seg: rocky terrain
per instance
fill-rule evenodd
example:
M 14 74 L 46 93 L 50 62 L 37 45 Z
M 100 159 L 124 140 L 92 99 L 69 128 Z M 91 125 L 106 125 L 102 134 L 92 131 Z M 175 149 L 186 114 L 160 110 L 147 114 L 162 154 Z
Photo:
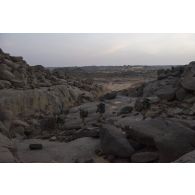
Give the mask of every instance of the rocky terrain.
M 113 91 L 117 91 L 131 87 L 139 83 L 139 84 L 148 81 L 156 79 L 156 73 L 159 68 L 159 66 L 135 66 L 125 65 L 123 66 L 94 66 L 74 67 L 52 68 L 49 69 L 53 71 L 53 73 L 59 77 L 69 79 L 76 78 L 78 81 L 78 83 L 82 80 L 89 82 L 93 81 L 97 84 L 103 86 L 104 92 L 105 93 L 107 93 Z M 170 66 L 166 66 L 165 69 L 170 68 Z
M 125 67 L 125 76 L 123 71 L 118 75 L 115 74 L 120 68 L 111 72 L 106 73 L 107 69 L 95 71 L 97 73 L 91 73 L 89 67 L 87 73 L 81 69 L 77 72 L 70 68 L 71 71 L 57 69 L 53 70 L 47 69 L 42 66 L 30 66 L 24 61 L 22 57 L 14 57 L 7 54 L 0 50 L 0 162 L 58 162 L 93 163 L 91 162 L 140 163 L 175 162 L 195 162 L 195 61 L 185 66 L 178 66 L 166 69 L 157 69 L 150 71 L 143 70 L 138 74 L 134 68 L 134 74 L 129 72 L 130 67 Z M 124 88 L 119 87 L 116 91 L 112 88 L 106 93 L 105 87 L 101 82 L 104 77 L 104 83 L 110 74 L 112 79 L 120 78 L 121 83 L 124 76 L 125 83 L 130 83 Z M 101 101 L 105 106 L 105 113 L 101 115 L 97 112 L 97 108 Z M 132 85 L 132 80 L 136 81 Z M 92 76 L 86 77 L 87 74 Z

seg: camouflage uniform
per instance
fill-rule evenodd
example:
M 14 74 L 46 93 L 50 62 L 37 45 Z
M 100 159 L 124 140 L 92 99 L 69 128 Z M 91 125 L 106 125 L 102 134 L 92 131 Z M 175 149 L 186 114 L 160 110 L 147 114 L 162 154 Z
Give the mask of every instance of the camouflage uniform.
M 97 108 L 96 113 L 99 113 L 100 114 L 98 120 L 99 121 L 101 122 L 103 119 L 103 115 L 105 112 L 105 105 L 102 101 L 101 103 L 97 105 Z
M 85 118 L 89 117 L 88 116 L 88 111 L 86 110 L 80 109 L 80 117 L 82 120 L 82 122 L 85 126 L 86 124 Z

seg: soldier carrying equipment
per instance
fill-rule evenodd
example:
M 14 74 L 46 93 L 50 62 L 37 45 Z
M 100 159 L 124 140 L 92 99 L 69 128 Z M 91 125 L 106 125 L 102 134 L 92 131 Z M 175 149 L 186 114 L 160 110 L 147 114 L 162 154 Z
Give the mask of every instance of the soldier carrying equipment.
M 105 113 L 105 104 L 102 102 L 98 104 L 97 107 L 96 113 L 99 113 L 100 114 L 98 120 L 100 122 L 101 122 L 103 118 L 103 114 Z
M 80 117 L 84 126 L 86 125 L 85 117 L 86 119 L 88 116 L 88 111 L 80 108 Z

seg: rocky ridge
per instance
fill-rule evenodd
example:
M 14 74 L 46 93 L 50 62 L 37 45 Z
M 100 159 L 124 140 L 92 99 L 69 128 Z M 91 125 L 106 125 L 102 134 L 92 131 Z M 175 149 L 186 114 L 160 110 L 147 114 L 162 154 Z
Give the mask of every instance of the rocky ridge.
M 42 113 L 46 111 L 49 113 L 57 113 L 61 112 L 66 109 L 70 106 L 77 105 L 85 102 L 94 100 L 96 96 L 96 92 L 101 91 L 100 87 L 96 85 L 94 87 L 93 83 L 84 83 L 79 86 L 74 85 L 75 80 L 68 82 L 66 78 L 61 78 L 53 74 L 52 72 L 40 65 L 32 66 L 28 65 L 23 59 L 22 57 L 14 57 L 7 54 L 0 50 L 0 95 L 0 107 L 10 110 L 16 115 L 22 114 L 27 115 L 31 115 L 38 112 Z M 85 87 L 81 87 L 84 85 Z

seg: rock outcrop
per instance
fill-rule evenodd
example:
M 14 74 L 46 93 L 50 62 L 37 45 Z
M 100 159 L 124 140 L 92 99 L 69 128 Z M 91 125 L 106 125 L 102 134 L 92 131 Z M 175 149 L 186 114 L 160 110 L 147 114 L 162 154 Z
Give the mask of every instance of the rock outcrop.
M 95 98 L 95 94 L 96 88 L 100 90 L 98 87 L 94 88 L 93 83 L 89 84 L 91 88 L 82 88 L 73 84 L 78 81 L 71 80 L 67 81 L 66 78 L 61 78 L 48 69 L 47 69 L 40 65 L 32 66 L 28 65 L 23 59 L 22 57 L 14 57 L 7 54 L 0 50 L 0 107 L 4 109 L 12 110 L 13 114 L 17 116 L 20 115 L 31 115 L 45 112 L 48 114 L 58 113 L 62 112 L 70 106 L 77 105 L 84 102 L 91 101 Z M 93 91 L 94 93 L 90 92 Z
M 170 162 L 175 160 L 179 157 L 188 152 L 193 150 L 195 147 L 195 132 L 189 128 L 188 128 L 184 126 L 179 123 L 168 120 L 160 119 L 152 119 L 150 120 L 145 120 L 137 122 L 131 122 L 128 127 L 127 125 L 125 128 L 127 134 L 130 138 L 134 139 L 138 142 L 148 146 L 153 146 L 158 150 L 160 157 L 160 162 Z
M 109 125 L 105 125 L 101 128 L 100 135 L 101 145 L 102 151 L 108 155 L 113 155 L 119 157 L 130 157 L 134 151 L 133 147 L 130 144 L 127 140 L 121 129 L 114 127 L 116 126 Z
M 178 163 L 195 163 L 195 151 L 194 150 L 190 152 L 185 154 L 175 161 L 173 162 Z

